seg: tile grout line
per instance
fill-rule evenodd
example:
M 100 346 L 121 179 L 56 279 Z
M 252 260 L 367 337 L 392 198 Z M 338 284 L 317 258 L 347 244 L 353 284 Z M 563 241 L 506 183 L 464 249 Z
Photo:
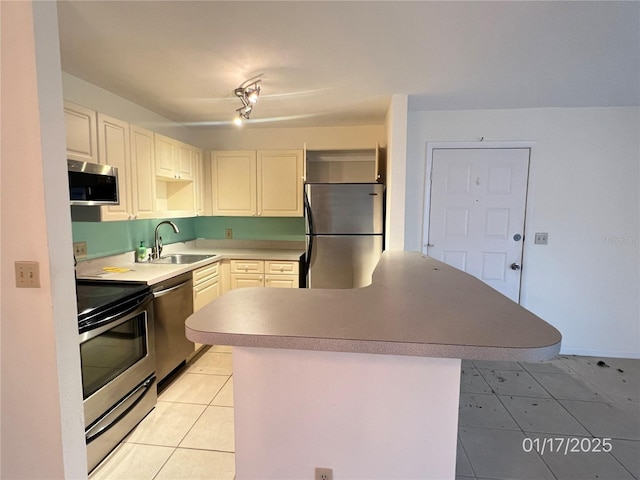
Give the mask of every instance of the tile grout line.
M 179 449 L 186 450 L 213 451 L 217 451 L 219 450 L 200 449 L 181 447 L 181 444 L 202 417 L 209 407 L 212 406 L 210 402 L 213 402 L 228 382 L 232 375 L 228 375 L 227 379 L 220 389 L 216 392 L 211 401 L 207 404 L 194 404 L 186 403 L 190 405 L 200 405 L 205 406 L 203 410 L 179 441 L 177 446 L 173 447 L 173 451 L 158 470 L 151 480 L 155 480 L 160 473 L 174 455 Z M 183 365 L 185 369 L 182 374 L 188 373 L 188 364 Z M 169 388 L 173 382 L 179 378 L 178 374 L 175 379 L 165 388 Z M 209 351 L 209 349 L 196 358 L 199 359 Z M 222 453 L 232 453 L 235 455 L 236 452 L 218 451 Z M 177 403 L 186 404 L 182 402 L 163 402 L 166 403 Z M 200 375 L 215 375 L 213 374 L 209 374 L 197 373 Z M 218 354 L 222 352 L 214 352 Z
M 518 363 L 542 389 L 546 391 L 552 400 L 553 400 L 591 436 L 589 437 L 585 437 L 582 435 L 573 435 L 576 437 L 589 438 L 596 438 L 595 434 L 574 415 L 556 398 L 553 395 L 532 373 L 527 371 L 525 367 Z M 589 403 L 602 403 L 606 405 L 610 405 L 616 403 L 605 397 L 604 398 L 608 401 L 594 401 L 565 399 L 565 400 Z M 609 456 L 634 478 L 634 475 L 628 470 L 624 464 L 617 459 L 614 455 L 607 451 L 607 455 Z M 576 373 L 593 391 L 598 389 L 587 380 L 583 375 L 576 371 Z M 557 480 L 557 477 L 542 455 L 538 454 L 541 459 Z M 517 421 L 513 417 L 506 406 L 502 401 L 496 392 L 498 399 L 520 428 L 521 428 Z M 552 434 L 564 437 L 572 437 L 571 435 L 559 434 Z M 527 436 L 526 432 L 521 429 L 522 433 Z M 571 374 L 565 372 L 561 374 L 569 375 Z M 482 375 L 481 369 L 478 369 L 481 375 Z M 535 432 L 538 433 L 546 433 L 544 432 Z M 571 367 L 567 365 L 572 371 Z
M 173 451 L 171 453 L 162 464 L 158 470 L 156 472 L 151 478 L 150 480 L 155 480 L 166 465 L 173 456 L 178 449 L 178 447 L 173 447 Z
M 576 417 L 557 399 L 532 375 L 531 375 L 552 397 L 571 417 L 591 435 L 591 438 L 597 438 L 594 433 Z M 567 364 L 566 366 L 571 370 L 576 372 L 580 379 L 586 383 L 592 390 L 600 390 L 595 385 L 591 384 L 585 376 L 573 369 Z M 636 478 L 631 471 L 614 455 L 610 452 L 607 452 L 608 457 L 609 456 L 634 478 Z M 608 405 L 615 404 L 610 399 L 605 396 L 606 402 L 591 401 L 584 401 L 586 403 L 602 403 Z M 582 402 L 583 400 L 575 400 L 565 399 L 565 400 Z M 563 361 L 569 361 L 565 357 Z M 626 439 L 617 439 L 621 441 Z M 582 437 L 586 439 L 590 437 Z M 574 436 L 578 438 L 578 435 Z
M 489 386 L 493 395 L 494 395 L 503 407 L 507 413 L 512 419 L 522 435 L 527 439 L 527 434 L 522 428 L 516 419 L 504 403 L 500 397 L 495 391 L 491 385 L 484 376 L 481 369 L 477 369 L 482 377 Z M 547 463 L 539 452 L 535 451 L 537 456 L 545 466 L 549 472 L 555 480 L 559 480 L 555 473 Z M 542 387 L 545 392 L 549 394 L 550 398 L 555 399 L 551 393 L 545 388 L 528 372 L 524 368 L 519 362 L 518 364 L 524 371 L 528 373 L 531 378 Z M 533 398 L 541 398 L 539 397 L 530 397 Z
M 458 432 L 457 439 L 458 437 L 458 442 L 463 451 L 464 455 L 468 462 L 473 474 L 472 478 L 476 479 L 477 475 L 474 467 L 466 451 L 466 449 L 463 444 Z M 459 430 L 460 426 L 459 424 L 458 426 L 458 430 Z M 457 474 L 457 467 L 456 469 L 456 476 Z

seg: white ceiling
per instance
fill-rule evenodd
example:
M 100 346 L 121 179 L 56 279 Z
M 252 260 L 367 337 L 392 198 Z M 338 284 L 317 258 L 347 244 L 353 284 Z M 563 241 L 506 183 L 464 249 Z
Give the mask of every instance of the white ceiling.
M 527 2 L 283 1 L 60 1 L 58 7 L 63 70 L 177 122 L 209 128 L 229 126 L 240 101 L 232 93 L 246 79 L 262 74 L 262 95 L 251 116 L 252 126 L 302 126 L 382 124 L 391 94 L 408 94 L 410 110 L 429 110 L 640 105 L 640 2 Z

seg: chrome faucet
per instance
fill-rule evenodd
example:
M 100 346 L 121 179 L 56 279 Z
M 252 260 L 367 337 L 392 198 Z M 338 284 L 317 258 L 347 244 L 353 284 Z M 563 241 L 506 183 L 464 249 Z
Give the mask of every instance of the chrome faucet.
M 160 258 L 162 251 L 163 247 L 162 238 L 159 234 L 159 227 L 164 224 L 170 225 L 173 229 L 174 233 L 179 233 L 179 230 L 176 224 L 170 221 L 166 220 L 161 222 L 156 226 L 155 231 L 155 240 L 151 255 L 152 259 L 156 259 Z

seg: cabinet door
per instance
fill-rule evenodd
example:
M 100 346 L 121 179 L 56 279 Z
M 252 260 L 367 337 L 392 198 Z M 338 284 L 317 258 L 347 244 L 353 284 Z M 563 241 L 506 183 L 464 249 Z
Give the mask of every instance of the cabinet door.
M 230 260 L 230 273 L 264 273 L 264 260 Z
M 265 287 L 276 288 L 299 288 L 299 275 L 283 274 L 269 274 L 265 276 Z
M 265 260 L 265 273 L 270 274 L 288 274 L 297 275 L 299 272 L 299 261 L 281 261 Z
M 155 134 L 155 151 L 156 155 L 155 162 L 155 175 L 163 178 L 174 179 L 174 162 L 176 145 L 176 141 L 168 137 L 157 134 Z
M 97 150 L 97 141 L 96 112 L 92 110 L 65 100 L 64 105 L 64 112 L 66 136 L 66 142 L 67 158 L 72 160 L 83 161 L 94 163 L 98 163 Z
M 155 218 L 155 198 L 156 194 L 155 189 L 155 158 L 154 135 L 151 131 L 132 125 L 130 129 L 131 156 L 132 190 L 133 211 L 136 219 L 144 219 Z
M 189 181 L 194 179 L 194 169 L 193 148 L 189 145 L 181 143 L 177 143 L 176 150 L 176 155 L 174 167 L 174 178 L 185 181 Z
M 219 270 L 220 265 L 219 262 L 216 262 L 193 271 L 193 284 L 197 286 L 199 284 L 219 275 L 220 269 Z
M 194 288 L 194 311 L 197 311 L 221 295 L 221 287 L 219 277 L 214 277 L 199 285 Z
M 120 205 L 102 206 L 102 220 L 127 220 L 132 218 L 131 197 L 130 158 L 129 124 L 120 120 L 98 113 L 97 117 L 98 123 L 98 143 L 99 147 L 98 154 L 99 163 L 113 166 L 118 169 L 119 197 Z
M 201 216 L 206 215 L 211 208 L 207 208 L 207 192 L 209 191 L 210 179 L 205 174 L 205 160 L 203 159 L 202 150 L 194 149 L 193 151 L 194 175 L 195 193 L 196 197 L 195 202 L 195 207 L 196 215 Z
M 255 216 L 257 211 L 256 204 L 257 200 L 256 189 L 256 153 L 252 151 L 213 151 L 211 165 L 212 185 L 212 215 L 239 216 Z
M 303 150 L 275 150 L 273 151 L 258 151 L 257 156 L 258 194 L 258 215 L 278 217 L 303 217 Z
M 264 287 L 264 274 L 231 274 L 230 283 L 230 288 L 233 289 L 251 287 Z

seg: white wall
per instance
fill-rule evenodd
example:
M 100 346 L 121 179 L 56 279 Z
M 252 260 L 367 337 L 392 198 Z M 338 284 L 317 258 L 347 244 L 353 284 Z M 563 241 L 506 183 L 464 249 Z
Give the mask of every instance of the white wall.
M 1 363 L 2 395 L 1 408 L 2 424 L 1 439 L 2 453 L 1 478 L 12 479 L 86 478 L 86 461 L 83 431 L 82 398 L 78 349 L 70 218 L 65 168 L 64 135 L 56 6 L 54 2 L 33 2 L 12 2 L 0 2 L 2 26 L 1 56 L 2 140 L 1 218 L 2 332 Z M 36 289 L 17 289 L 14 280 L 14 262 L 20 260 L 39 261 L 41 287 Z
M 387 142 L 384 125 L 374 125 L 372 126 L 316 127 L 302 128 L 249 128 L 243 127 L 213 130 L 199 130 L 195 132 L 199 137 L 198 144 L 209 150 L 234 150 L 241 149 L 245 150 L 270 149 L 301 149 L 306 145 L 307 150 L 340 149 L 375 148 L 377 143 L 383 145 Z
M 65 99 L 113 117 L 198 147 L 203 148 L 198 142 L 198 137 L 193 130 L 178 124 L 117 95 L 62 71 L 63 90 Z
M 269 149 L 300 149 L 305 146 L 310 150 L 345 148 L 343 149 L 375 148 L 376 144 L 384 145 L 386 141 L 386 131 L 384 125 L 346 126 L 340 127 L 278 128 L 261 127 L 251 129 L 246 126 L 220 129 L 189 128 L 161 116 L 115 94 L 67 73 L 63 72 L 62 76 L 64 96 L 65 99 L 125 121 L 202 148 L 206 150 Z
M 522 287 L 522 305 L 557 327 L 563 335 L 562 352 L 571 354 L 604 355 L 640 358 L 640 256 L 639 252 L 640 234 L 640 108 L 577 108 L 436 112 L 409 112 L 406 196 L 406 250 L 421 250 L 426 142 L 455 141 L 478 141 L 482 136 L 487 141 L 535 141 L 532 151 Z M 533 245 L 532 232 L 549 232 L 549 245 Z
M 407 130 L 408 95 L 394 95 L 387 113 L 386 121 L 387 137 L 387 171 L 386 190 L 385 249 L 393 251 L 404 251 L 405 237 L 405 195 L 404 188 L 406 180 Z

